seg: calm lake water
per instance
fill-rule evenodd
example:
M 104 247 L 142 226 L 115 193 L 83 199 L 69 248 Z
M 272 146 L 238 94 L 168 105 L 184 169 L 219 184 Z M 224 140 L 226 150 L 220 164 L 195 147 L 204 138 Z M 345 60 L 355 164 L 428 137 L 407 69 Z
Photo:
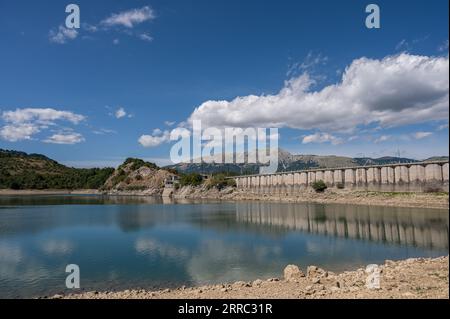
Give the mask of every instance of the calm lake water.
M 448 210 L 444 210 L 338 205 L 247 202 L 234 203 L 206 202 L 163 202 L 157 199 L 137 197 L 71 196 L 30 196 L 26 197 L 0 197 L 0 297 L 4 298 L 41 296 L 65 292 L 66 264 L 78 264 L 81 271 L 81 285 L 83 290 L 152 288 L 227 282 L 241 280 L 248 281 L 260 278 L 281 277 L 284 266 L 292 263 L 304 268 L 313 264 L 334 271 L 348 270 L 372 263 L 383 263 L 385 259 L 402 259 L 412 257 L 432 257 L 448 254 L 449 217 Z

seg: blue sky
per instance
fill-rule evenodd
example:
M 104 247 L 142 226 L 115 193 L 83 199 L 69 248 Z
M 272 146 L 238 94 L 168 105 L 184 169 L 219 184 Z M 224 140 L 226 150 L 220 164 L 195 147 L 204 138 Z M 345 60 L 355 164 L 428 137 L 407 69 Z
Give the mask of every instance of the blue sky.
M 143 158 L 167 165 L 172 144 L 166 139 L 167 132 L 179 126 L 188 126 L 193 118 L 218 126 L 262 127 L 277 126 L 280 131 L 279 146 L 296 154 L 326 154 L 375 157 L 396 155 L 417 158 L 448 154 L 448 1 L 371 1 L 381 8 L 381 29 L 366 29 L 365 24 L 367 1 L 243 1 L 239 0 L 119 1 L 82 0 L 74 1 L 81 9 L 81 28 L 74 32 L 64 28 L 66 1 L 42 1 L 0 0 L 0 148 L 42 153 L 63 163 L 75 166 L 114 166 L 130 156 Z M 150 137 L 150 143 L 139 143 L 141 136 Z

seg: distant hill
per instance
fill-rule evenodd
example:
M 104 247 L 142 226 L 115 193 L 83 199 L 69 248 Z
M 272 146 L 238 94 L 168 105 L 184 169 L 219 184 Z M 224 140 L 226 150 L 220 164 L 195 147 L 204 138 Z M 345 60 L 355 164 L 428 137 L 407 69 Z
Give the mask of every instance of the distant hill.
M 107 168 L 79 169 L 67 167 L 41 154 L 29 154 L 22 152 L 0 149 L 0 189 L 97 189 L 103 186 L 108 177 L 113 173 L 114 168 Z
M 174 171 L 169 169 L 162 169 L 153 163 L 147 162 L 140 159 L 133 158 L 129 158 L 111 174 L 102 187 L 103 190 L 114 191 L 145 191 L 146 194 L 158 194 L 162 192 L 164 187 L 164 183 L 166 179 L 178 174 Z
M 129 158 L 116 169 L 108 168 L 78 169 L 65 166 L 41 154 L 29 154 L 17 151 L 0 149 L 0 189 L 98 189 L 112 191 L 144 191 L 149 194 L 156 194 L 162 191 L 165 179 L 180 173 L 202 173 L 209 174 L 225 172 L 229 175 L 244 174 L 254 174 L 259 172 L 259 166 L 255 164 L 231 164 L 183 163 L 162 168 L 152 163 L 134 158 Z M 279 162 L 278 171 L 289 171 L 316 168 L 323 168 L 404 163 L 417 162 L 417 160 L 397 157 L 365 158 L 354 158 L 338 156 L 294 155 L 279 148 Z M 427 158 L 423 161 L 448 160 L 448 156 Z
M 400 157 L 360 158 L 355 158 L 331 155 L 327 156 L 317 155 L 295 155 L 283 149 L 279 149 L 279 161 L 278 172 L 286 171 L 303 170 L 317 168 L 332 168 L 371 165 L 379 165 L 401 163 L 413 163 L 418 161 L 413 159 Z M 199 163 L 182 163 L 168 166 L 168 168 L 175 169 L 183 173 L 202 173 L 209 174 L 221 172 L 225 172 L 237 174 L 254 174 L 259 172 L 259 165 L 253 164 L 221 164 Z M 448 157 L 443 156 L 426 159 L 423 161 L 440 160 L 448 160 Z

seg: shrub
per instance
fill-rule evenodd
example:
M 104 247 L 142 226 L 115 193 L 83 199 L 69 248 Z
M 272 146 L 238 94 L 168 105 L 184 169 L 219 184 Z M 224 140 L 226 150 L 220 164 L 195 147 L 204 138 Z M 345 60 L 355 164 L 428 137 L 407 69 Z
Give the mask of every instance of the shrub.
M 203 183 L 203 179 L 201 175 L 196 173 L 192 173 L 188 174 L 185 174 L 181 176 L 180 181 L 180 185 L 183 186 L 189 186 L 187 185 L 194 186 L 198 186 Z
M 214 174 L 207 182 L 208 189 L 214 187 L 220 190 L 221 190 L 226 187 L 236 187 L 236 183 L 234 179 L 230 178 L 226 178 L 231 174 L 225 173 L 217 173 L 219 174 Z
M 319 180 L 317 181 L 316 181 L 311 185 L 316 192 L 323 192 L 326 188 L 327 190 L 327 187 L 323 180 Z
M 344 189 L 345 187 L 344 183 L 337 183 L 336 186 L 336 188 L 340 189 Z
M 152 169 L 158 169 L 159 167 L 155 164 L 150 162 L 146 162 L 141 159 L 133 158 L 127 158 L 124 163 L 120 166 L 120 168 L 124 168 L 126 166 L 131 163 L 132 164 L 130 167 L 133 171 L 145 166 Z

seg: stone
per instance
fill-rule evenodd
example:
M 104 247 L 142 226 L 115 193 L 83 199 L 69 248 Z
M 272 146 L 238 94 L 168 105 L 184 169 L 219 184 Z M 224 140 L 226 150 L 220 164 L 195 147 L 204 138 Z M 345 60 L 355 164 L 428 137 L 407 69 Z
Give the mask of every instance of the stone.
M 253 286 L 261 286 L 263 283 L 263 281 L 259 279 L 258 279 L 253 282 Z
M 394 264 L 396 263 L 392 260 L 385 260 L 385 264 L 388 266 L 396 265 Z
M 320 290 L 318 291 L 322 290 L 325 290 L 325 286 L 323 285 L 317 285 L 315 286 L 316 290 Z
M 310 279 L 317 277 L 322 278 L 324 278 L 328 276 L 328 273 L 324 270 L 316 266 L 308 266 L 307 269 L 307 274 L 306 276 Z
M 298 266 L 294 265 L 289 265 L 285 267 L 284 272 L 284 279 L 289 282 L 295 282 L 299 281 L 302 277 L 305 277 L 304 273 L 300 270 Z
M 243 281 L 238 281 L 234 283 L 234 286 L 237 287 L 245 287 L 247 283 Z

